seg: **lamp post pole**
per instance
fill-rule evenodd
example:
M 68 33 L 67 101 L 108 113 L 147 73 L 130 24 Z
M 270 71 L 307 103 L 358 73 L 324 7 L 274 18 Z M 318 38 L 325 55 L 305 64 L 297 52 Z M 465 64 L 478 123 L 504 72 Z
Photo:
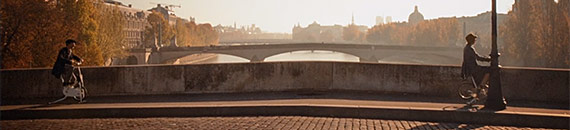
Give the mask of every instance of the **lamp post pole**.
M 502 94 L 502 90 L 500 76 L 499 57 L 497 42 L 497 19 L 496 4 L 496 0 L 492 0 L 492 34 L 492 38 L 491 63 L 490 70 L 491 68 L 490 77 L 490 85 L 486 102 L 485 103 L 485 108 L 489 109 L 490 110 L 504 110 L 506 107 L 506 103 Z

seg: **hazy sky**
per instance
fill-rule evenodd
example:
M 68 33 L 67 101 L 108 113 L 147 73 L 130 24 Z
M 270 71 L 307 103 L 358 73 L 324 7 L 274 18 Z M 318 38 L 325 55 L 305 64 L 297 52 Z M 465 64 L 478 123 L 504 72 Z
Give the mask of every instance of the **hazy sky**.
M 134 8 L 147 10 L 157 5 L 152 3 L 159 3 L 181 5 L 181 8 L 174 8 L 176 15 L 183 18 L 195 17 L 198 23 L 210 23 L 214 26 L 220 24 L 225 25 L 233 25 L 235 21 L 238 26 L 255 24 L 264 31 L 269 32 L 281 32 L 290 33 L 294 25 L 298 23 L 305 27 L 315 21 L 323 25 L 331 25 L 336 24 L 345 25 L 351 22 L 351 15 L 354 14 L 356 24 L 362 25 L 373 26 L 376 20 L 376 16 L 392 16 L 393 21 L 407 21 L 409 14 L 413 12 L 414 6 L 418 6 L 420 12 L 424 15 L 425 19 L 432 19 L 440 17 L 465 16 L 474 16 L 480 13 L 491 10 L 491 0 L 117 0 L 126 5 L 131 4 Z M 505 13 L 510 9 L 515 0 L 497 0 L 498 13 Z

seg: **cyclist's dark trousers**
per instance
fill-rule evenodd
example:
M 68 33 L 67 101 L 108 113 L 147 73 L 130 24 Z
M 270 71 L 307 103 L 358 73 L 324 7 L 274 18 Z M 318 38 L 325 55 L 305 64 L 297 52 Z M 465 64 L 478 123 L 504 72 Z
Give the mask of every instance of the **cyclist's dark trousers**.
M 473 73 L 472 74 L 473 78 L 474 76 L 475 82 L 478 84 L 476 85 L 480 85 L 482 80 L 483 80 L 484 75 L 488 73 L 490 73 L 490 68 L 486 66 L 478 66 L 476 71 Z
M 72 65 L 65 65 L 64 70 L 60 77 L 61 80 L 63 84 L 63 86 L 71 85 L 75 83 L 76 82 L 78 78 L 75 76 L 78 76 L 78 72 L 76 71 Z

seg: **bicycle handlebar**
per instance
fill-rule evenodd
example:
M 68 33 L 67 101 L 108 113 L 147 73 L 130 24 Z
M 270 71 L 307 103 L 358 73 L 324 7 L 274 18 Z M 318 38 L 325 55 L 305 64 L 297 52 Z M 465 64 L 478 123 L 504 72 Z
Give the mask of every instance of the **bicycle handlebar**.
M 84 64 L 82 63 L 85 61 L 76 61 L 74 62 L 73 63 L 73 64 L 78 65 Z
M 71 65 L 81 65 L 82 63 L 83 62 L 75 61 L 71 63 L 73 64 Z

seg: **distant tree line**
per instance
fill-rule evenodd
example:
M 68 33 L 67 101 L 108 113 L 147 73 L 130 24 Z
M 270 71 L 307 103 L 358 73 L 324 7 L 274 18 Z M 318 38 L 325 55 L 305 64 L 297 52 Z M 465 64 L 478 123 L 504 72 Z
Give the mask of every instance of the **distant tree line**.
M 366 33 L 360 31 L 357 25 L 353 24 L 349 24 L 348 26 L 344 27 L 343 28 L 343 35 L 342 33 L 343 40 L 348 41 L 361 43 L 365 42 L 366 34 Z M 328 35 L 323 35 L 325 36 L 330 36 Z M 326 38 L 328 37 L 324 37 Z
M 503 53 L 506 60 L 505 64 L 536 67 L 570 68 L 570 42 L 569 38 L 570 33 L 569 28 L 570 24 L 569 9 L 569 0 L 558 0 L 557 4 L 554 0 L 522 0 L 516 2 L 513 6 L 513 10 L 508 12 L 509 17 L 505 23 L 500 28 L 501 31 L 500 35 L 504 40 L 504 44 Z
M 514 2 L 512 10 L 508 12 L 506 20 L 499 25 L 499 49 L 502 54 L 501 59 L 501 64 L 511 66 L 541 67 L 556 68 L 570 68 L 570 33 L 569 0 L 559 0 L 556 2 L 553 0 L 523 0 Z M 406 23 L 394 23 L 377 25 L 368 30 L 365 42 L 390 44 L 399 45 L 437 46 L 455 46 L 460 45 L 465 42 L 464 37 L 461 32 L 461 26 L 458 22 L 457 18 L 440 18 L 442 19 L 427 20 L 414 25 Z M 484 33 L 479 36 L 478 44 L 490 44 L 490 34 Z M 490 48 L 481 47 L 484 50 L 489 50 Z
M 192 21 L 188 22 L 184 22 L 184 21 L 179 19 L 177 22 L 176 28 L 178 43 L 177 41 L 178 46 L 200 46 L 217 45 L 219 41 L 219 35 L 209 23 L 203 24 L 196 24 L 196 23 Z
M 165 19 L 161 13 L 153 11 L 147 18 L 147 22 L 151 25 L 144 30 L 145 38 L 145 43 L 154 43 L 154 39 L 158 40 L 158 35 L 161 35 L 160 41 L 156 41 L 158 45 L 171 46 L 171 41 L 175 36 L 177 46 L 203 46 L 214 45 L 218 44 L 219 37 L 218 34 L 210 24 L 197 24 L 192 21 L 188 21 L 178 18 L 176 19 L 176 23 L 172 25 Z M 151 45 L 146 47 L 152 47 Z
M 445 19 L 426 20 L 414 25 L 406 23 L 393 23 L 389 24 L 377 25 L 368 30 L 366 37 L 366 41 L 373 43 L 384 43 L 400 45 L 427 46 L 452 46 L 456 44 L 461 38 L 460 27 L 458 23 L 456 18 L 443 18 Z

